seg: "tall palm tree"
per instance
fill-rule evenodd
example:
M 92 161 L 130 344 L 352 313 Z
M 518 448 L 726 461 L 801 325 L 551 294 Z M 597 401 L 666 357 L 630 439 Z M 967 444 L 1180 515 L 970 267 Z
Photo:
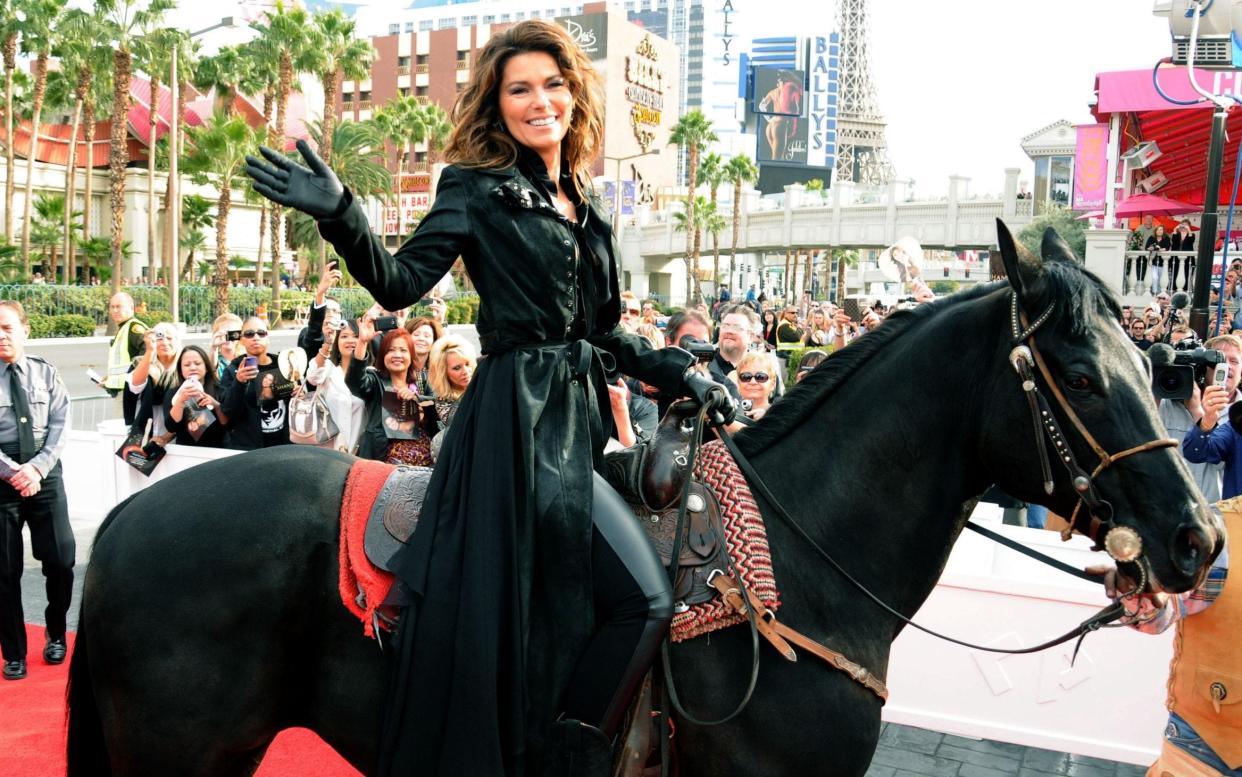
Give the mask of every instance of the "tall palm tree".
M 189 37 L 188 32 L 183 30 L 167 30 L 175 45 L 176 61 L 169 59 L 170 83 L 173 76 L 171 70 L 175 64 L 177 87 L 177 100 L 174 109 L 178 118 L 175 137 L 169 139 L 170 159 L 180 160 L 186 124 L 185 120 L 190 88 L 198 58 L 199 43 Z M 182 209 L 180 164 L 173 187 L 166 185 L 164 209 L 166 221 L 178 221 L 181 217 Z M 165 230 L 164 253 L 170 278 L 179 271 L 180 253 L 179 248 L 173 245 L 172 230 Z
M 228 280 L 229 259 L 227 237 L 228 222 L 233 189 L 245 182 L 244 167 L 246 154 L 251 153 L 258 141 L 256 134 L 243 119 L 214 114 L 206 125 L 188 130 L 188 152 L 185 162 L 186 171 L 198 181 L 214 180 L 219 189 L 219 196 L 216 205 L 216 252 L 212 283 L 215 287 L 215 316 L 228 312 L 229 285 Z
M 719 187 L 725 182 L 724 161 L 723 157 L 715 152 L 704 154 L 700 162 L 698 175 L 700 180 L 707 184 L 709 191 L 709 204 L 712 209 L 713 216 L 719 216 L 717 207 Z M 704 230 L 713 237 L 714 270 L 713 282 L 719 285 L 719 248 L 718 243 L 719 231 L 713 232 L 707 228 L 707 219 L 704 219 Z M 701 251 L 697 244 L 695 248 L 696 255 Z
M 79 140 L 84 105 L 90 85 L 92 68 L 103 64 L 98 55 L 102 50 L 98 37 L 99 26 L 93 22 L 92 14 L 80 9 L 70 9 L 66 13 L 60 27 L 60 34 L 55 54 L 59 57 L 61 70 L 73 81 L 73 101 L 70 138 L 66 165 L 65 188 L 67 201 L 76 204 L 76 196 Z M 65 246 L 66 276 L 72 280 L 74 271 L 76 241 L 69 218 L 71 209 L 66 208 L 63 226 Z
M 94 52 L 104 64 L 100 70 L 94 70 L 87 83 L 83 105 L 84 146 L 87 150 L 87 159 L 83 191 L 83 213 L 82 236 L 84 240 L 92 237 L 95 229 L 92 225 L 92 215 L 94 195 L 94 186 L 96 117 L 100 115 L 112 115 L 113 83 L 111 70 L 112 52 L 110 47 L 100 46 Z
M 687 231 L 688 243 L 693 242 L 697 243 L 701 238 L 701 233 L 705 227 L 709 216 L 714 212 L 705 197 L 696 195 L 694 205 L 674 214 L 675 222 L 675 229 Z M 692 298 L 697 301 L 701 296 L 698 289 L 700 276 L 697 258 L 692 255 L 688 261 L 687 289 L 688 303 Z
M 314 63 L 312 27 L 308 13 L 300 8 L 286 8 L 282 0 L 277 0 L 274 9 L 266 13 L 266 23 L 252 23 L 251 27 L 260 33 L 260 37 L 279 50 L 278 82 L 276 93 L 276 120 L 272 138 L 274 147 L 283 153 L 286 146 L 288 100 L 298 74 L 310 71 Z M 280 274 L 279 248 L 283 216 L 281 206 L 273 205 L 270 225 L 273 251 L 271 261 L 272 303 L 270 307 L 275 317 L 279 318 Z
M 13 205 L 15 186 L 15 155 L 13 139 L 15 129 L 14 116 L 14 80 L 17 69 L 16 61 L 21 25 L 16 13 L 16 0 L 1 0 L 0 5 L 0 51 L 5 71 L 5 152 L 6 174 L 4 209 L 4 236 L 6 245 L 11 245 L 13 230 Z
M 49 283 L 57 283 L 58 259 L 57 252 L 61 245 L 63 236 L 62 223 L 66 220 L 72 221 L 81 216 L 81 212 L 74 212 L 66 206 L 66 199 L 64 195 L 56 194 L 45 194 L 37 197 L 34 204 L 34 215 L 31 233 L 32 244 L 39 247 L 45 276 Z M 71 282 L 73 278 L 66 273 L 65 282 Z
M 829 262 L 835 260 L 837 264 L 837 279 L 835 304 L 839 306 L 843 304 L 846 292 L 845 283 L 847 267 L 857 267 L 859 260 L 858 251 L 839 248 L 833 248 L 830 252 Z
M 728 225 L 726 219 L 718 210 L 717 203 L 708 201 L 702 222 L 704 231 L 712 236 L 713 256 L 713 280 L 717 290 L 721 284 L 719 235 Z
M 343 80 L 358 80 L 366 77 L 378 53 L 368 40 L 357 37 L 355 22 L 338 9 L 316 13 L 313 18 L 316 34 L 315 44 L 311 48 L 311 70 L 318 75 L 323 88 L 324 110 L 322 124 L 322 142 L 318 145 L 325 164 L 331 165 L 335 148 L 334 137 L 337 122 L 336 105 Z M 322 276 L 326 267 L 326 244 L 320 239 L 317 271 Z
M 688 186 L 686 203 L 687 215 L 686 220 L 690 223 L 698 223 L 694 215 L 700 153 L 708 144 L 718 141 L 718 137 L 712 130 L 711 121 L 697 108 L 682 116 L 671 132 L 669 140 L 669 145 L 677 145 L 687 152 L 688 166 Z M 689 301 L 697 301 L 700 295 L 697 284 L 694 280 L 694 273 L 697 269 L 698 260 L 695 241 L 698 232 L 687 229 L 687 240 L 686 253 L 688 292 L 691 296 Z
M 128 160 L 127 133 L 134 40 L 139 30 L 152 28 L 156 21 L 175 6 L 174 0 L 150 0 L 141 8 L 139 0 L 96 0 L 96 9 L 104 14 L 115 48 L 113 54 L 113 109 L 109 156 L 110 176 L 111 238 L 113 270 L 111 282 L 113 294 L 119 291 L 123 267 L 123 233 L 125 206 L 125 170 Z
M 24 17 L 21 41 L 21 53 L 35 57 L 32 70 L 34 78 L 33 108 L 31 138 L 28 154 L 24 196 L 21 253 L 24 271 L 29 275 L 30 265 L 30 237 L 33 196 L 34 167 L 37 159 L 39 130 L 48 77 L 48 66 L 60 23 L 65 12 L 65 0 L 19 0 L 18 9 Z
M 159 115 L 158 111 L 160 91 L 164 73 L 170 69 L 173 42 L 180 37 L 172 30 L 158 27 L 143 28 L 143 34 L 134 43 L 139 69 L 147 74 L 150 90 L 147 115 L 148 125 L 147 196 L 148 207 L 147 242 L 147 256 L 149 283 L 156 284 L 157 270 L 162 262 L 157 261 L 156 237 L 157 233 L 157 211 L 155 204 L 156 145 Z M 170 267 L 164 267 L 165 278 L 169 278 Z
M 743 184 L 754 183 L 758 178 L 758 170 L 751 158 L 744 155 L 738 155 L 729 159 L 725 166 L 727 180 L 732 181 L 733 189 L 732 236 L 730 262 L 730 276 L 735 269 L 737 247 L 740 231 L 741 201 Z
M 452 132 L 453 126 L 449 114 L 436 103 L 427 103 L 422 106 L 422 120 L 424 140 L 427 144 L 429 163 L 433 165 L 440 161 L 440 156 Z
M 215 225 L 215 218 L 210 211 L 215 205 L 208 198 L 193 194 L 183 198 L 182 225 L 185 230 L 181 237 L 181 247 L 189 250 L 183 273 L 188 273 L 192 279 L 195 266 L 194 255 L 197 250 L 205 246 L 206 240 L 203 230 Z
M 240 93 L 250 95 L 261 95 L 262 101 L 261 105 L 264 130 L 270 133 L 275 111 L 276 93 L 279 75 L 280 46 L 278 42 L 268 37 L 259 36 L 239 46 L 239 51 L 246 63 L 239 86 Z M 274 257 L 279 256 L 278 235 L 272 235 L 269 225 L 272 203 L 265 198 L 259 198 L 260 219 L 258 233 L 260 237 L 256 258 L 253 264 L 256 284 L 263 285 L 265 240 L 271 240 L 271 250 Z
M 191 80 L 196 89 L 205 93 L 214 91 L 215 107 L 231 116 L 237 113 L 236 100 L 241 88 L 241 84 L 248 78 L 252 60 L 241 46 L 224 46 L 214 55 L 201 58 L 193 69 L 193 76 Z

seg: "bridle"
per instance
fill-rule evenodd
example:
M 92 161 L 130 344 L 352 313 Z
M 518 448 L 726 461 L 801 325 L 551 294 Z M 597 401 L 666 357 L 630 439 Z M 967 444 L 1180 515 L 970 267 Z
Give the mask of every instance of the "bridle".
M 1103 471 L 1116 462 L 1138 453 L 1178 446 L 1176 439 L 1158 438 L 1114 454 L 1108 453 L 1085 426 L 1056 383 L 1037 346 L 1034 335 L 1049 319 L 1054 309 L 1052 303 L 1031 323 L 1021 308 L 1016 290 L 1011 292 L 1010 323 L 1013 337 L 1009 360 L 1020 379 L 1031 413 L 1045 493 L 1052 496 L 1054 485 L 1047 443 L 1051 443 L 1055 455 L 1065 468 L 1078 500 L 1062 534 L 1063 540 L 1068 540 L 1072 531 L 1077 530 L 1095 542 L 1093 550 L 1104 550 L 1117 562 L 1137 562 L 1143 554 L 1142 541 L 1136 529 L 1115 523 L 1112 505 L 1098 495 L 1095 481 Z M 1100 462 L 1089 475 L 1079 463 L 1046 399 L 1035 380 L 1035 368 L 1062 411 Z M 1146 564 L 1139 563 L 1140 573 L 1146 578 Z M 1145 578 L 1137 589 L 1145 587 Z

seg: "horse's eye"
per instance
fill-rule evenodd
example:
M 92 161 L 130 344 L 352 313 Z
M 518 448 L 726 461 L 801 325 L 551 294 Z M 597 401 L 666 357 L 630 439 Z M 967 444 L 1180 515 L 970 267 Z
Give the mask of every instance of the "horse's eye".
M 1070 374 L 1065 377 L 1065 382 L 1068 388 L 1076 392 L 1085 392 L 1090 390 L 1092 385 L 1090 379 L 1083 375 L 1079 374 Z

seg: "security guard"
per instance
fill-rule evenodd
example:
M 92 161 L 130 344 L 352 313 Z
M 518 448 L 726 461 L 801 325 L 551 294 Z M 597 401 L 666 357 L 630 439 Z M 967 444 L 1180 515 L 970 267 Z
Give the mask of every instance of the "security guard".
M 107 366 L 103 387 L 115 397 L 126 387 L 126 375 L 134 358 L 145 350 L 144 336 L 148 326 L 134 316 L 134 300 L 127 292 L 118 292 L 111 297 L 109 304 L 109 315 L 118 326 L 118 330 L 109 346 Z
M 26 314 L 19 302 L 0 300 L 0 650 L 4 658 L 3 678 L 10 681 L 26 677 L 26 637 L 20 586 L 24 563 L 22 526 L 29 523 L 33 555 L 41 562 L 47 590 L 45 661 L 51 665 L 63 662 L 66 655 L 66 617 L 72 593 L 75 542 L 69 521 L 59 459 L 65 445 L 69 408 L 68 394 L 56 369 L 40 357 L 26 355 L 24 349 L 29 330 Z

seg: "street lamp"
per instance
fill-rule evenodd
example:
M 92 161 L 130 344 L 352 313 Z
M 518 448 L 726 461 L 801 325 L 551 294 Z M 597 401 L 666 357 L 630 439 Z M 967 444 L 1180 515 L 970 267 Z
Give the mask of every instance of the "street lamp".
M 619 251 L 621 247 L 620 238 L 621 214 L 621 166 L 623 162 L 659 154 L 661 149 L 657 148 L 653 150 L 623 157 L 615 158 L 606 157 L 607 160 L 615 161 L 617 166 L 614 184 L 613 234 Z M 618 257 L 619 285 L 625 285 L 625 277 L 624 262 L 623 255 Z
M 169 284 L 170 298 L 170 312 L 173 322 L 179 321 L 179 295 L 180 261 L 179 239 L 181 212 L 181 200 L 179 184 L 179 133 L 180 117 L 178 109 L 179 97 L 179 81 L 177 73 L 178 57 L 178 42 L 174 37 L 171 54 L 170 91 L 172 114 L 170 121 L 169 174 L 167 185 L 171 212 L 168 227 L 171 243 L 171 255 Z M 217 29 L 236 27 L 234 17 L 224 17 L 217 23 L 189 34 L 187 38 L 191 39 Z M 153 149 L 155 140 L 152 136 L 151 141 Z M 151 99 L 155 101 L 158 96 L 154 94 Z

